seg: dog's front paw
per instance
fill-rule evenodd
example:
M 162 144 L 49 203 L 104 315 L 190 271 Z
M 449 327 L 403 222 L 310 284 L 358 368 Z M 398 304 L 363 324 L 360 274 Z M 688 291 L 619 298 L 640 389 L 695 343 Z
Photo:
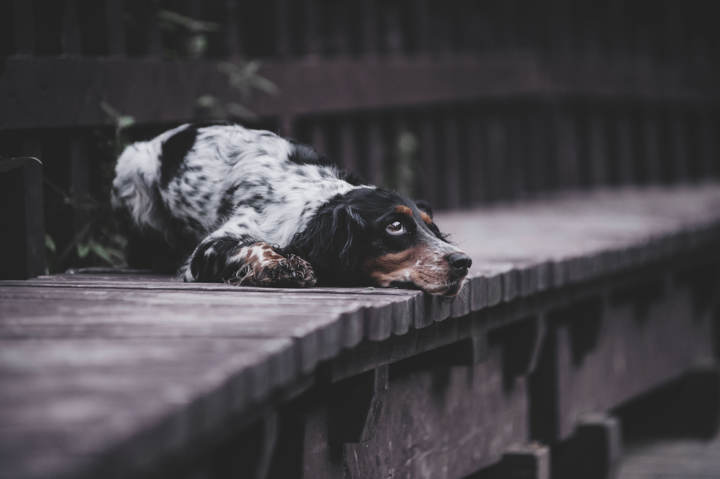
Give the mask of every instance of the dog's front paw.
M 238 255 L 243 261 L 237 271 L 227 282 L 233 284 L 247 286 L 283 287 L 313 287 L 317 281 L 313 268 L 307 261 L 295 255 L 282 256 L 265 243 L 258 243 L 242 249 Z

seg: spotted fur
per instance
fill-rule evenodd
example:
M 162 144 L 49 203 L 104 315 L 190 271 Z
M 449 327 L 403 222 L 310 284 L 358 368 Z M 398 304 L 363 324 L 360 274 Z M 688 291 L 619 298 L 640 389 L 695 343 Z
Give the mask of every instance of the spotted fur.
M 168 250 L 176 253 L 180 276 L 186 281 L 221 281 L 242 285 L 281 286 L 313 286 L 317 282 L 335 284 L 375 284 L 381 286 L 410 284 L 434 293 L 454 294 L 467 272 L 469 257 L 464 267 L 452 266 L 449 257 L 463 253 L 447 241 L 431 220 L 432 210 L 391 192 L 364 184 L 337 169 L 310 147 L 287 140 L 267 131 L 252 130 L 231 124 L 197 125 L 184 124 L 150 140 L 129 145 L 118 160 L 113 188 L 113 205 L 127 216 L 141 237 L 162 238 Z M 407 230 L 404 238 L 394 237 L 385 231 L 386 225 L 399 220 Z M 401 251 L 409 251 L 406 262 L 392 260 Z

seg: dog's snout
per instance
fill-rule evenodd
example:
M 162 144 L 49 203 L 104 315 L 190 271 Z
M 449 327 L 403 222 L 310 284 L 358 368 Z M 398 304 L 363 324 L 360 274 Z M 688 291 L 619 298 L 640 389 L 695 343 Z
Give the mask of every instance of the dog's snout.
M 449 263 L 453 271 L 461 272 L 465 272 L 471 265 L 472 261 L 470 257 L 463 253 L 452 253 L 447 256 L 448 263 Z

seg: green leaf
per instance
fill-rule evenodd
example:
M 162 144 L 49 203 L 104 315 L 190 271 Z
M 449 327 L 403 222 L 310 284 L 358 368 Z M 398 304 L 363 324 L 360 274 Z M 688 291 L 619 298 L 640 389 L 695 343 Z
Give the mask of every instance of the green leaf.
M 171 28 L 177 27 L 193 33 L 210 32 L 219 31 L 219 24 L 212 22 L 199 20 L 168 10 L 159 10 L 157 16 L 163 26 Z
M 135 120 L 133 116 L 127 115 L 122 115 L 118 117 L 117 116 L 116 123 L 118 130 L 122 130 L 131 126 L 135 124 Z
M 107 251 L 105 247 L 94 241 L 90 241 L 88 245 L 89 250 L 94 254 L 103 260 L 107 263 L 111 265 L 113 264 L 113 260 L 109 251 Z
M 56 245 L 53 239 L 49 234 L 45 234 L 45 245 L 46 249 L 52 253 L 56 253 Z
M 76 246 L 77 254 L 80 259 L 82 259 L 86 258 L 90 251 L 90 248 L 88 244 L 80 243 L 79 242 Z

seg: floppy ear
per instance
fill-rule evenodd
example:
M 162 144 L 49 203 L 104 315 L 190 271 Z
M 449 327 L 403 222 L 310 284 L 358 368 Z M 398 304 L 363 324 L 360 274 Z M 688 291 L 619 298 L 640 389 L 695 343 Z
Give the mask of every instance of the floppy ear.
M 356 239 L 366 225 L 362 217 L 349 205 L 341 204 L 327 207 L 317 213 L 302 232 L 295 236 L 286 250 L 302 257 L 311 263 L 317 273 L 339 273 L 343 271 L 349 272 L 355 269 L 359 256 L 355 250 L 360 246 Z
M 425 213 L 432 219 L 433 219 L 433 213 L 432 209 L 427 201 L 423 200 L 416 200 L 415 203 L 419 210 L 420 210 Z

